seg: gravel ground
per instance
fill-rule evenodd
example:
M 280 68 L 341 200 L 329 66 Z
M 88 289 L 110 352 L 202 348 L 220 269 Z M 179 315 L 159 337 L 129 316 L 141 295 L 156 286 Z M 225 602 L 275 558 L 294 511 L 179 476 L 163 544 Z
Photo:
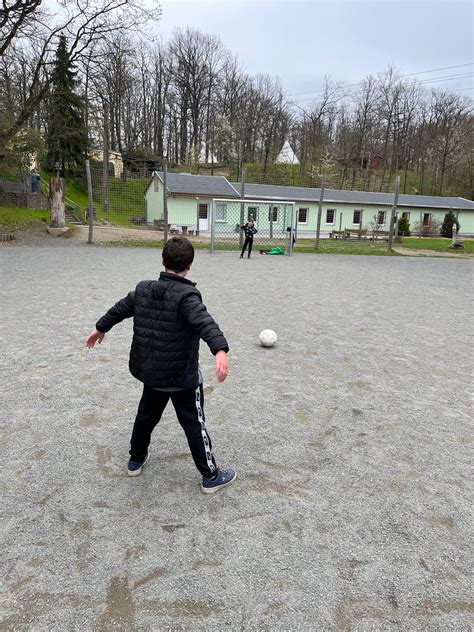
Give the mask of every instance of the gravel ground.
M 219 464 L 235 466 L 240 477 L 232 487 L 204 497 L 182 432 L 170 405 L 154 435 L 150 462 L 136 480 L 126 476 L 128 441 L 141 388 L 126 368 L 132 323 L 118 325 L 97 349 L 87 351 L 83 342 L 98 317 L 140 280 L 159 274 L 159 254 L 156 250 L 89 247 L 73 240 L 45 240 L 43 244 L 1 247 L 3 348 L 2 411 L 4 434 L 2 550 L 4 595 L 1 630 L 65 631 L 164 630 L 469 630 L 473 607 L 470 600 L 469 471 L 472 358 L 472 261 L 458 259 L 304 255 L 239 259 L 236 254 L 199 252 L 191 275 L 230 342 L 230 376 L 221 386 L 213 378 L 213 358 L 204 346 L 201 356 L 206 378 L 206 420 Z M 280 336 L 275 349 L 258 346 L 258 333 L 269 326 Z

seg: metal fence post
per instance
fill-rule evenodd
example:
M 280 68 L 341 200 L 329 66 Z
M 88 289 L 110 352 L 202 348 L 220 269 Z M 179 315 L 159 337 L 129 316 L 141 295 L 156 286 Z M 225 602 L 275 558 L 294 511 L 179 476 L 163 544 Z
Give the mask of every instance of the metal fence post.
M 196 218 L 197 220 L 195 236 L 199 236 L 199 219 L 200 221 L 199 209 L 200 205 L 199 198 L 200 197 L 196 196 Z
M 215 235 L 214 214 L 214 199 L 213 199 L 210 205 L 210 213 L 211 229 L 210 250 L 211 254 L 215 253 L 214 252 L 214 241 Z
M 242 249 L 243 245 L 243 233 L 240 228 L 245 222 L 245 181 L 244 183 L 245 177 L 245 167 L 242 166 L 241 176 L 241 180 L 240 195 L 242 201 L 240 207 L 240 212 L 239 235 L 239 248 Z
M 318 208 L 317 223 L 315 248 L 317 249 L 319 248 L 320 236 L 320 231 L 322 211 L 322 207 L 324 195 L 324 176 L 321 179 L 321 184 L 319 201 Z
M 168 239 L 168 217 L 167 194 L 167 163 L 165 160 L 163 167 L 163 208 L 164 230 L 164 244 Z
M 94 213 L 93 204 L 93 197 L 91 175 L 90 168 L 90 164 L 89 160 L 86 160 L 85 163 L 87 182 L 88 194 L 88 220 L 89 224 L 88 237 L 88 241 L 87 243 L 91 244 L 93 239 L 93 217 Z
M 392 251 L 393 236 L 394 230 L 394 223 L 397 211 L 399 193 L 400 185 L 400 176 L 396 176 L 395 185 L 395 192 L 394 201 L 391 213 L 390 228 L 389 236 L 388 241 L 388 252 Z

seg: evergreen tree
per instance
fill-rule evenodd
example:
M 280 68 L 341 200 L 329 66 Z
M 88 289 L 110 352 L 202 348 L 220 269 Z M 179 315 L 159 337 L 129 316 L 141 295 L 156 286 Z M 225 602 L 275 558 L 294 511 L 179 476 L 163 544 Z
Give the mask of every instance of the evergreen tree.
M 441 229 L 441 234 L 443 237 L 452 238 L 452 229 L 454 223 L 457 227 L 457 232 L 459 232 L 460 226 L 459 222 L 456 217 L 456 216 L 451 209 L 445 216 Z
M 65 36 L 61 35 L 52 72 L 52 87 L 48 102 L 47 139 L 47 152 L 46 165 L 47 169 L 53 171 L 58 163 L 64 174 L 78 172 L 83 165 L 87 148 L 87 133 L 84 121 L 84 101 L 76 92 L 79 82 L 76 78 L 77 72 L 70 61 Z
M 407 237 L 411 235 L 409 221 L 407 215 L 402 215 L 398 220 L 398 231 L 399 235 L 406 236 L 408 236 Z

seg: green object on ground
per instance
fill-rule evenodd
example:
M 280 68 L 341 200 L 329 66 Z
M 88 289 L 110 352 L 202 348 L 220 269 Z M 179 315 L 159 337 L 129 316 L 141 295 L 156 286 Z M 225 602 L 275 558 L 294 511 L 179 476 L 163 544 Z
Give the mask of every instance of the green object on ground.
M 279 247 L 275 247 L 268 251 L 261 251 L 262 254 L 271 255 L 284 255 L 285 253 L 284 249 L 283 249 Z

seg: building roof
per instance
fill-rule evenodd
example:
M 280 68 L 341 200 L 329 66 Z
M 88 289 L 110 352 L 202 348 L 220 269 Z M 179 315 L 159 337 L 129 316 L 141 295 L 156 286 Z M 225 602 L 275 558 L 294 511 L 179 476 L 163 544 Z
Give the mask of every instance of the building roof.
M 231 183 L 223 176 L 206 176 L 183 173 L 167 173 L 167 186 L 169 194 L 177 194 L 226 198 L 240 198 L 240 183 Z M 303 202 L 319 202 L 320 188 L 312 188 L 263 184 L 251 184 L 245 183 L 245 198 L 251 200 L 255 199 Z M 343 203 L 361 206 L 367 205 L 392 206 L 394 199 L 394 193 L 387 193 L 328 189 L 324 190 L 324 203 Z M 474 210 L 474 202 L 460 197 L 447 197 L 399 194 L 398 207 L 451 209 L 460 210 Z M 163 182 L 163 172 L 154 172 L 147 189 L 156 176 Z
M 310 188 L 261 184 L 249 184 L 245 183 L 245 198 L 250 199 L 279 200 L 314 202 L 319 202 L 320 188 Z M 393 206 L 394 193 L 388 193 L 325 189 L 324 194 L 324 203 L 348 203 L 360 206 L 367 205 Z M 460 197 L 447 197 L 399 194 L 398 206 L 447 209 L 474 210 L 474 202 Z M 235 182 L 234 187 L 240 187 Z
M 239 197 L 239 193 L 229 182 L 224 176 L 207 176 L 195 175 L 184 173 L 167 173 L 167 189 L 170 194 L 200 195 L 216 197 Z M 163 183 L 163 172 L 155 172 L 147 188 L 147 190 L 156 175 Z

